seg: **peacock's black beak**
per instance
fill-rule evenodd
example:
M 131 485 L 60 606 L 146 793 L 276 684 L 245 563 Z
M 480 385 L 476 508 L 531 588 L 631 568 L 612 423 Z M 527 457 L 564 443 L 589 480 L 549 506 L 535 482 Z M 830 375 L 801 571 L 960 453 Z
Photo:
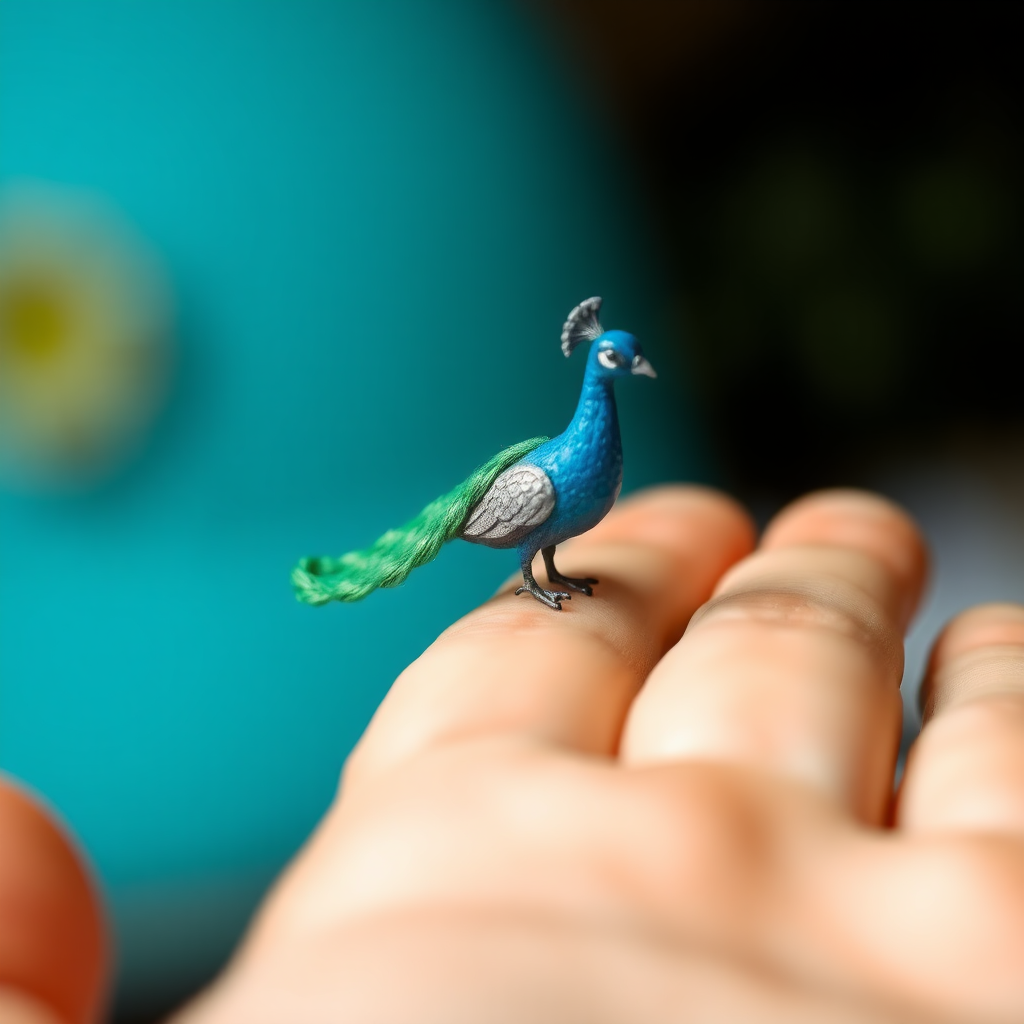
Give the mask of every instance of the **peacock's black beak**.
M 644 356 L 638 355 L 632 360 L 631 369 L 632 375 L 645 375 L 655 379 L 657 376 L 656 372 L 650 362 Z

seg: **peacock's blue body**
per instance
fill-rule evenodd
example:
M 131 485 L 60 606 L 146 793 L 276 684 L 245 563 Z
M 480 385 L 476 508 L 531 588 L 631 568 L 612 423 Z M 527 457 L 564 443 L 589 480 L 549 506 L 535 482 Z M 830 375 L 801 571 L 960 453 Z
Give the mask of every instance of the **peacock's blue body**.
M 312 604 L 358 600 L 377 587 L 399 585 L 413 568 L 434 557 L 443 542 L 456 537 L 495 548 L 517 548 L 525 581 L 517 593 L 526 592 L 556 611 L 570 595 L 567 590 L 546 590 L 537 585 L 531 563 L 538 552 L 542 553 L 550 583 L 590 595 L 596 579 L 565 577 L 554 567 L 554 548 L 560 543 L 592 528 L 609 512 L 620 490 L 622 477 L 622 450 L 614 393 L 615 379 L 632 375 L 656 376 L 634 335 L 618 330 L 603 331 L 598 321 L 601 299 L 594 297 L 574 308 L 562 330 L 562 351 L 567 357 L 582 341 L 590 342 L 584 381 L 576 413 L 566 430 L 555 439 L 538 439 L 507 449 L 448 495 L 439 498 L 403 529 L 390 531 L 369 548 L 334 559 L 303 559 L 292 575 L 299 599 Z
M 558 544 L 595 526 L 611 509 L 622 485 L 622 449 L 613 384 L 618 377 L 639 374 L 655 376 L 634 335 L 618 330 L 602 331 L 597 320 L 600 298 L 581 303 L 571 314 L 563 329 L 562 344 L 566 356 L 582 341 L 591 340 L 581 395 L 573 420 L 561 435 L 539 446 L 499 476 L 470 514 L 461 535 L 466 540 L 496 547 L 517 547 L 524 578 L 522 590 L 559 611 L 561 600 L 571 597 L 566 591 L 539 588 L 532 574 L 532 562 L 538 551 L 543 554 L 550 581 L 590 595 L 594 579 L 565 577 L 554 566 L 554 549 Z
M 520 541 L 518 546 L 532 558 L 540 549 L 557 544 L 592 528 L 609 512 L 621 488 L 623 463 L 621 440 L 612 379 L 602 374 L 596 356 L 598 343 L 594 342 L 589 355 L 586 375 L 574 419 L 562 434 L 539 447 L 521 461 L 542 469 L 551 481 L 556 495 L 555 507 L 548 519 L 535 528 Z

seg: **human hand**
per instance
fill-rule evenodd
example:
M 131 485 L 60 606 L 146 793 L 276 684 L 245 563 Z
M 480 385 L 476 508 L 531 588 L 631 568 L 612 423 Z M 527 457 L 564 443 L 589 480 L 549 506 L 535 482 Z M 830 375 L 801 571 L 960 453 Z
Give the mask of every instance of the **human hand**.
M 570 571 L 597 572 L 604 580 L 596 600 L 577 600 L 560 616 L 505 594 L 452 628 L 398 680 L 346 769 L 341 797 L 268 902 L 234 964 L 211 990 L 178 1018 L 179 1024 L 279 1021 L 529 1022 L 1018 1021 L 1024 1017 L 1024 848 L 1024 610 L 1010 605 L 975 609 L 953 623 L 938 642 L 925 685 L 927 728 L 911 754 L 898 806 L 889 798 L 899 724 L 900 636 L 920 591 L 924 559 L 914 527 L 880 500 L 850 493 L 812 496 L 781 514 L 751 558 L 752 532 L 743 514 L 723 498 L 696 489 L 666 489 L 626 503 L 590 535 L 565 548 Z M 96 896 L 65 835 L 19 789 L 0 783 L 0 1018 L 73 1024 L 93 1019 L 102 994 L 105 946 Z M 673 641 L 715 586 L 717 599 L 695 616 L 682 643 Z
M 559 550 L 564 572 L 599 576 L 598 597 L 576 599 L 559 615 L 505 592 L 452 627 L 398 679 L 348 763 L 338 799 L 264 907 L 231 968 L 176 1024 L 346 1021 L 433 1024 L 640 1024 L 644 1022 L 1017 1021 L 1024 1015 L 1024 608 L 994 605 L 964 614 L 938 640 L 926 682 L 926 726 L 910 757 L 898 801 L 892 795 L 901 713 L 902 636 L 922 590 L 926 555 L 913 523 L 883 500 L 850 491 L 812 495 L 779 514 L 752 555 L 753 530 L 745 514 L 722 496 L 695 488 L 665 488 L 625 502 L 594 531 Z

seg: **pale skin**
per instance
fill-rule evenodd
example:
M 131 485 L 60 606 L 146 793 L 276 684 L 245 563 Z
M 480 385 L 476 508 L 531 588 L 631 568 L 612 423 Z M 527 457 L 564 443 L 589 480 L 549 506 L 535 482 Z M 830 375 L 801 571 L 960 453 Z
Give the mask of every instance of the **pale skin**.
M 1024 607 L 991 604 L 961 614 L 937 640 L 924 686 L 925 722 L 896 799 L 892 795 L 901 713 L 902 636 L 920 598 L 926 571 L 924 544 L 909 517 L 881 498 L 857 492 L 813 494 L 780 513 L 757 545 L 747 514 L 727 498 L 704 489 L 673 486 L 625 501 L 593 532 L 559 549 L 562 572 L 599 577 L 596 598 L 577 597 L 558 615 L 507 590 L 446 631 L 396 682 L 346 766 L 338 798 L 268 898 L 229 968 L 211 988 L 173 1018 L 174 1024 L 410 1024 L 730 1024 L 1024 1020 Z M 31 802 L 7 786 L 0 801 L 0 918 L 17 926 L 0 929 L 0 1021 L 84 1024 L 96 1013 L 106 967 L 103 932 L 89 884 L 64 838 Z M 55 951 L 46 931 L 78 939 Z

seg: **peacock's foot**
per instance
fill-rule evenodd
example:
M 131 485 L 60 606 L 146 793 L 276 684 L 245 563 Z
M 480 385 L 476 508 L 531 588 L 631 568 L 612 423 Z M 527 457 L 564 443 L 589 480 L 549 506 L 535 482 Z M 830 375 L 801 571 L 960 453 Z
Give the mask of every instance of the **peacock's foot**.
M 571 600 L 571 596 L 568 592 L 554 591 L 549 591 L 542 588 L 534 581 L 524 581 L 524 585 L 515 590 L 516 595 L 526 592 L 551 609 L 561 611 L 561 600 Z
M 552 573 L 549 570 L 548 577 L 551 583 L 564 586 L 589 596 L 593 596 L 592 585 L 598 584 L 599 580 L 592 578 L 574 578 L 565 576 L 557 572 Z

